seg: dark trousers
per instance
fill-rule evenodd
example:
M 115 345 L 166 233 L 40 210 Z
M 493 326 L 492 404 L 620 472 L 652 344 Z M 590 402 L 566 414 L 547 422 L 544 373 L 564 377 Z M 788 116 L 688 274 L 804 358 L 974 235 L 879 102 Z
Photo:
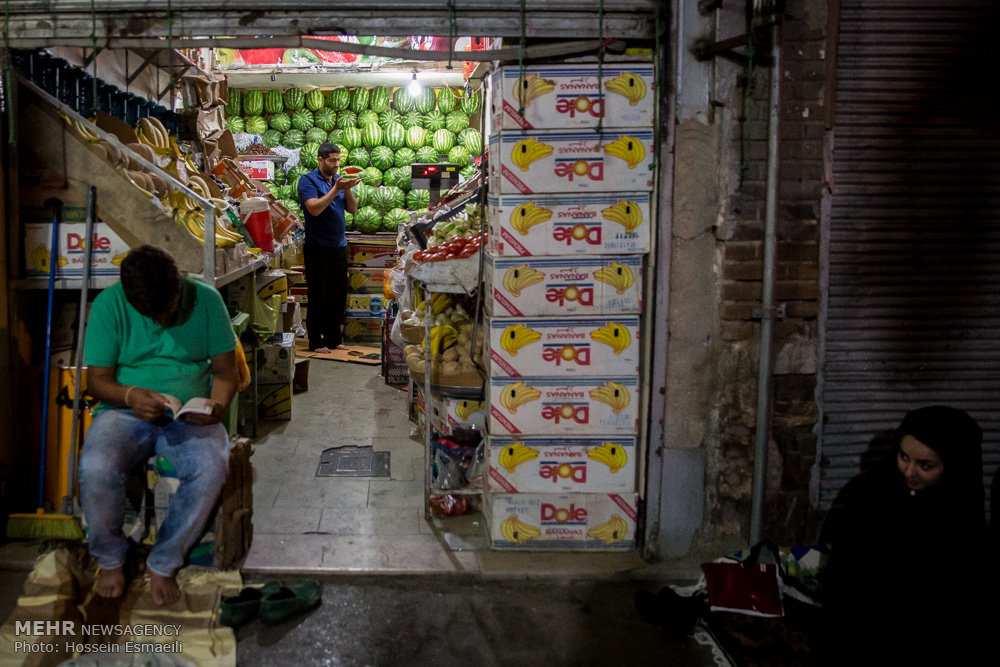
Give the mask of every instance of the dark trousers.
M 347 247 L 332 249 L 312 246 L 307 243 L 304 247 L 305 272 L 308 291 L 308 298 L 306 324 L 310 349 L 325 347 L 333 349 L 342 343 L 341 327 L 346 307 L 347 289 Z

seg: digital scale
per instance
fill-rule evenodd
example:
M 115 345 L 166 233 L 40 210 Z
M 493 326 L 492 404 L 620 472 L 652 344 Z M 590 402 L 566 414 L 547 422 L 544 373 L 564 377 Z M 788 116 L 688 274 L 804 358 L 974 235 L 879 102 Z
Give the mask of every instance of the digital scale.
M 440 194 L 442 190 L 446 191 L 459 183 L 459 166 L 455 164 L 443 163 L 439 164 L 421 163 L 412 163 L 411 168 L 412 189 L 429 189 L 430 197 L 430 207 L 434 207 L 440 199 Z

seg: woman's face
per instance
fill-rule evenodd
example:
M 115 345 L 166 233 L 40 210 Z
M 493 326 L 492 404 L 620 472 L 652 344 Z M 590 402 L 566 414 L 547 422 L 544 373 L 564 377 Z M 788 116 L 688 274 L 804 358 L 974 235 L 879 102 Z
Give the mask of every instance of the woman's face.
M 906 482 L 909 489 L 916 491 L 920 491 L 935 485 L 940 481 L 943 473 L 943 464 L 939 455 L 932 449 L 911 435 L 904 435 L 901 440 L 897 457 L 897 465 Z

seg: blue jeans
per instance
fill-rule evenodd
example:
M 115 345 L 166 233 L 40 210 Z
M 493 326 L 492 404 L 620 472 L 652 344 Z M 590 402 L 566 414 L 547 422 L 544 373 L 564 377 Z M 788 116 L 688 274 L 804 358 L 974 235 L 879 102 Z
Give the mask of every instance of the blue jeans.
M 81 454 L 79 473 L 81 504 L 90 530 L 89 547 L 91 555 L 104 570 L 123 566 L 129 543 L 123 532 L 126 477 L 139 465 L 143 466 L 154 453 L 167 459 L 178 473 L 179 485 L 172 499 L 163 525 L 158 527 L 157 538 L 146 563 L 153 573 L 169 577 L 183 564 L 185 556 L 200 536 L 218 497 L 228 471 L 229 441 L 225 428 L 220 424 L 205 426 L 190 425 L 180 420 L 157 426 L 137 418 L 131 410 L 109 408 L 98 413 L 88 430 Z

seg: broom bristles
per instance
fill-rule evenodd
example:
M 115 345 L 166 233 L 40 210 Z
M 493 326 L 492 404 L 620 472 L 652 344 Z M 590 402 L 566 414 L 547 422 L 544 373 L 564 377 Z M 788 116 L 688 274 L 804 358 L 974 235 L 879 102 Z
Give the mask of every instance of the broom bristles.
M 47 514 L 40 510 L 34 514 L 13 514 L 8 517 L 7 529 L 6 533 L 8 539 L 80 539 L 84 538 L 84 533 L 76 517 L 63 514 Z

